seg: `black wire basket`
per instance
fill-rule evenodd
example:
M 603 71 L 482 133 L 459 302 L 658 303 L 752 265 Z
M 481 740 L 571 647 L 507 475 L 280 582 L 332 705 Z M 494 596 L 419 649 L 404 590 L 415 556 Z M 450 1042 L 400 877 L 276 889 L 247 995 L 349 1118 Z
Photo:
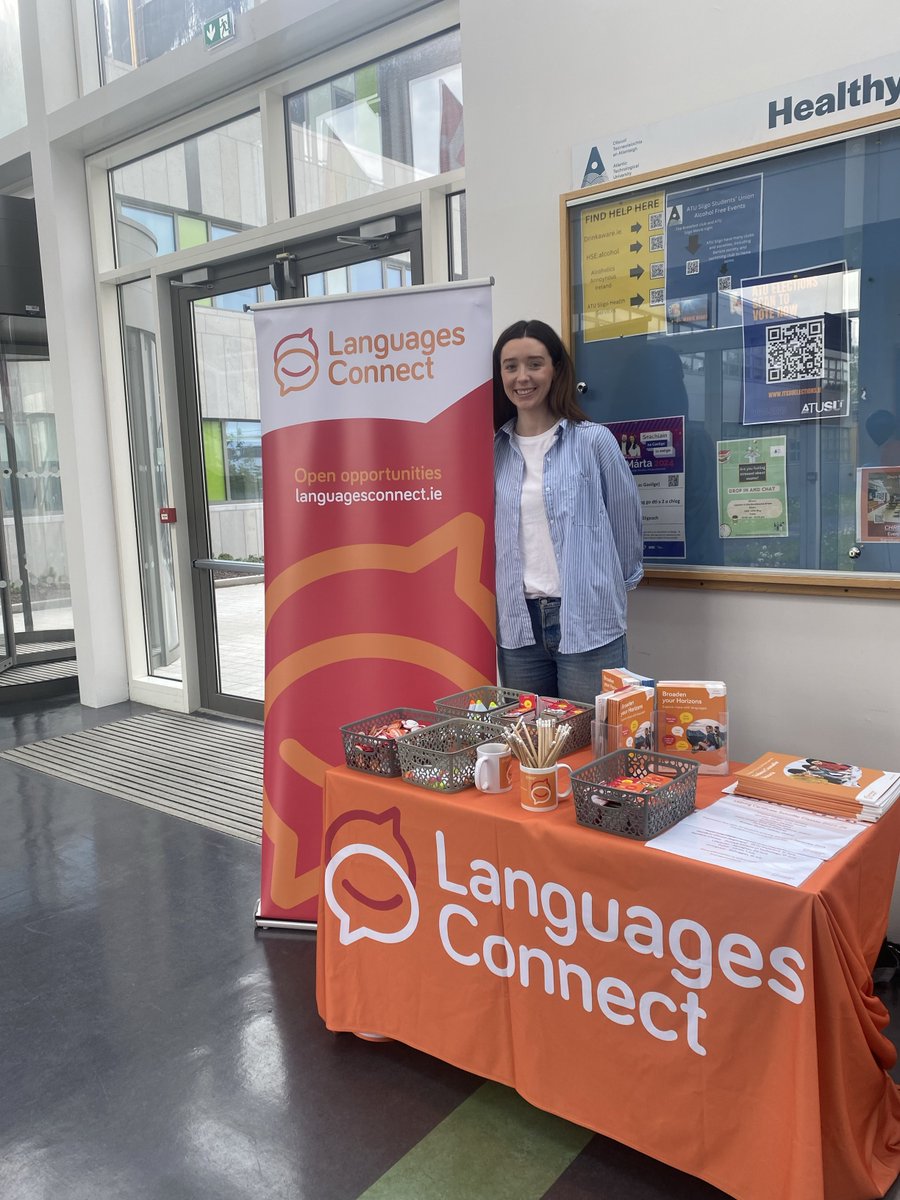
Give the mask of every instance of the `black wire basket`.
M 646 750 L 625 749 L 616 751 L 572 772 L 573 799 L 578 822 L 585 826 L 632 839 L 647 840 L 656 837 L 695 810 L 698 769 L 697 763 L 677 757 Z M 652 784 L 652 790 L 638 791 L 620 785 L 625 781 L 632 781 L 635 788 Z
M 354 721 L 340 727 L 346 764 L 353 769 L 385 777 L 398 777 L 401 773 L 400 763 L 397 752 L 398 739 L 376 735 L 375 731 L 395 721 L 415 720 L 420 726 L 430 727 L 448 719 L 437 712 L 400 707 Z
M 397 743 L 402 778 L 407 782 L 430 790 L 450 793 L 460 791 L 473 785 L 478 746 L 487 742 L 500 742 L 504 740 L 502 726 L 469 718 L 453 718 L 401 738 Z
M 502 717 L 505 709 L 516 707 L 523 693 L 517 690 L 501 687 L 484 685 L 437 699 L 433 703 L 438 712 L 450 717 L 492 721 Z M 479 708 L 474 705 L 484 706 Z

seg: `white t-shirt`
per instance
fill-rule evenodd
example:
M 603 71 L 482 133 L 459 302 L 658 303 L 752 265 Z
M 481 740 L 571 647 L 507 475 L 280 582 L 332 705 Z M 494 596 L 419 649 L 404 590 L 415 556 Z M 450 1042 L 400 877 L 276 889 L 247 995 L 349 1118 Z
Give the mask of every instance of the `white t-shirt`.
M 543 499 L 543 460 L 553 442 L 560 422 L 556 422 L 550 429 L 538 435 L 526 437 L 513 433 L 512 439 L 522 454 L 525 465 L 521 497 L 519 542 L 523 568 L 524 590 L 527 597 L 559 597 L 561 593 L 561 581 Z

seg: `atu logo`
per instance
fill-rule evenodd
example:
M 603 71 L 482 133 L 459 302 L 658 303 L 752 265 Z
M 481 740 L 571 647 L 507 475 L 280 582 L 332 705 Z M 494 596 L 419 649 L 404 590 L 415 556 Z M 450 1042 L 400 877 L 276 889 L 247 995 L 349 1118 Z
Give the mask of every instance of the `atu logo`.
M 340 940 L 346 946 L 365 937 L 383 943 L 402 942 L 410 937 L 418 925 L 419 906 L 415 888 L 416 869 L 410 847 L 400 833 L 400 812 L 396 807 L 378 814 L 363 810 L 347 811 L 328 828 L 325 840 L 325 895 L 328 906 L 340 922 Z M 365 890 L 357 885 L 363 872 L 366 877 Z
M 282 397 L 292 391 L 302 391 L 309 387 L 316 379 L 319 371 L 319 351 L 310 327 L 301 333 L 288 334 L 278 342 L 273 352 L 274 366 L 274 375 Z

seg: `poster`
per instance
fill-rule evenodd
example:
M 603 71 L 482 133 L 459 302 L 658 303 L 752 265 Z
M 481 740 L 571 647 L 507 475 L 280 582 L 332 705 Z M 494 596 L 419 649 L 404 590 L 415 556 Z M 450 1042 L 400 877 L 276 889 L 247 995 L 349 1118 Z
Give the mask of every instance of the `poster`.
M 670 333 L 740 324 L 741 308 L 738 291 L 742 277 L 759 274 L 760 267 L 762 196 L 762 175 L 756 175 L 666 194 L 666 314 Z
M 900 543 L 900 466 L 861 468 L 857 470 L 856 510 L 856 541 L 864 543 Z
M 618 441 L 629 465 L 639 493 L 641 502 L 645 559 L 684 559 L 686 555 L 685 528 L 685 483 L 684 416 L 607 423 L 607 427 Z
M 718 441 L 717 446 L 719 530 L 721 538 L 787 537 L 789 533 L 786 480 L 786 436 L 777 436 Z
M 491 348 L 492 327 L 489 283 L 468 284 L 259 305 L 254 308 L 262 419 L 266 601 L 266 661 L 262 880 L 259 918 L 292 921 L 315 920 L 320 871 L 322 791 L 325 769 L 344 760 L 340 726 L 399 707 L 431 709 L 436 698 L 495 681 Z
M 845 263 L 834 263 L 793 272 L 743 279 L 741 290 L 744 366 L 743 424 L 748 425 L 846 416 L 850 413 L 847 315 L 845 309 Z
M 660 191 L 592 206 L 581 214 L 582 278 L 584 291 L 582 327 L 585 342 L 665 331 L 664 309 L 665 243 L 663 210 L 664 194 Z

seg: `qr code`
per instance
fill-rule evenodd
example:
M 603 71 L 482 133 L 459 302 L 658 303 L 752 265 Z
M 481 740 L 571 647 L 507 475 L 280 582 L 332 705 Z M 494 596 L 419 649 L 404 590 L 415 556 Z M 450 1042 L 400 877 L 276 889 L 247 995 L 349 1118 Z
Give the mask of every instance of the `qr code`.
M 671 487 L 679 487 L 681 480 L 679 474 L 672 474 L 668 476 L 668 485 L 671 489 Z
M 658 212 L 650 214 L 648 222 L 648 228 L 651 230 L 659 230 L 664 228 L 664 214 L 661 212 Z
M 650 290 L 650 305 L 662 305 L 664 302 L 664 288 L 654 288 Z
M 732 282 L 730 275 L 723 275 L 718 277 L 717 284 L 719 293 L 731 290 Z
M 664 234 L 654 234 L 649 239 L 650 253 L 663 251 L 664 247 Z
M 822 318 L 792 322 L 766 327 L 766 379 L 768 383 L 791 382 L 824 377 L 825 368 L 824 323 Z
M 656 262 L 650 264 L 650 275 L 651 279 L 663 278 L 665 273 L 665 262 Z
M 693 275 L 698 275 L 700 271 L 700 259 L 692 259 L 686 261 L 686 275 L 690 276 Z

